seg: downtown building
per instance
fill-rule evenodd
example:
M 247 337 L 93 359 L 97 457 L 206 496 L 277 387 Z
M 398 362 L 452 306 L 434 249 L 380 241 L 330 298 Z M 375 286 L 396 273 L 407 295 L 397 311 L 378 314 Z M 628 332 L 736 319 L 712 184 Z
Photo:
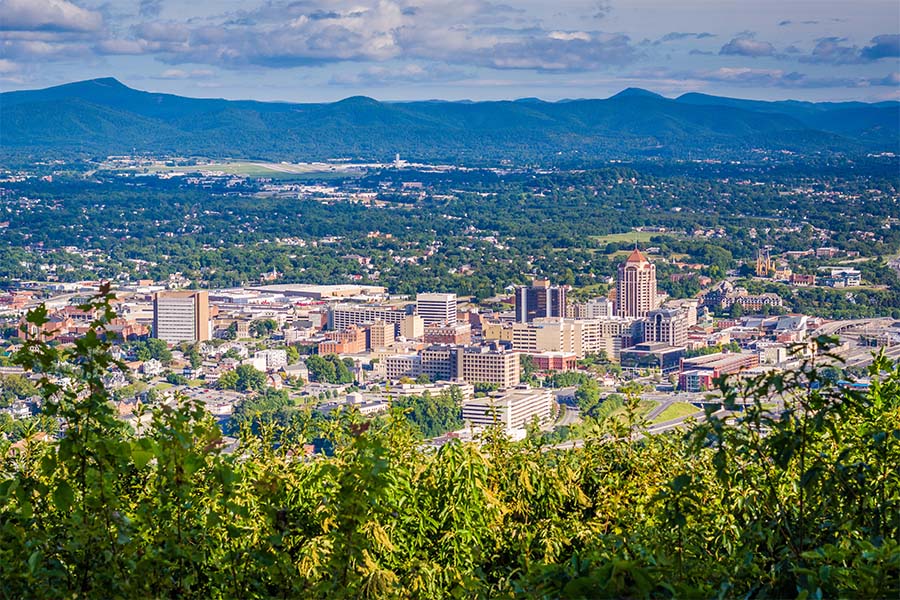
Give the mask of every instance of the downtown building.
M 385 357 L 385 366 L 388 379 L 396 380 L 402 377 L 414 378 L 422 374 L 427 375 L 433 381 L 450 381 L 459 380 L 472 384 L 492 384 L 501 389 L 507 389 L 519 384 L 520 372 L 519 354 L 494 346 L 459 346 L 444 344 L 427 346 L 419 354 L 402 354 Z
M 337 331 L 343 330 L 353 326 L 358 326 L 381 321 L 395 326 L 395 335 L 400 334 L 400 327 L 402 320 L 410 314 L 404 307 L 361 304 L 337 304 L 328 313 L 328 328 Z
M 457 321 L 457 299 L 456 294 L 444 293 L 419 293 L 416 298 L 416 313 L 423 321 L 425 326 L 432 325 L 440 325 L 444 326 L 455 325 Z
M 168 344 L 176 344 L 184 342 L 196 342 L 210 339 L 210 325 L 208 291 L 197 291 L 181 290 L 179 291 L 166 291 L 155 293 L 153 300 L 153 337 L 163 340 Z
M 641 321 L 633 318 L 613 317 L 598 319 L 539 318 L 529 323 L 514 323 L 512 329 L 512 346 L 515 351 L 535 355 L 551 352 L 559 352 L 575 355 L 578 360 L 588 355 L 604 353 L 610 360 L 618 360 L 621 350 L 641 341 Z
M 517 287 L 515 291 L 515 322 L 524 323 L 530 322 L 538 318 L 555 317 L 566 317 L 566 286 L 551 286 L 549 281 L 544 279 L 535 279 L 531 286 L 525 286 Z
M 552 417 L 554 400 L 551 391 L 545 388 L 534 389 L 525 387 L 510 390 L 505 393 L 467 400 L 462 405 L 462 418 L 469 426 L 476 427 L 500 426 L 506 433 L 523 437 L 524 431 L 535 419 L 541 424 L 547 423 Z
M 657 291 L 656 268 L 636 247 L 623 264 L 619 265 L 616 286 L 616 315 L 622 317 L 645 318 L 649 312 L 657 307 Z

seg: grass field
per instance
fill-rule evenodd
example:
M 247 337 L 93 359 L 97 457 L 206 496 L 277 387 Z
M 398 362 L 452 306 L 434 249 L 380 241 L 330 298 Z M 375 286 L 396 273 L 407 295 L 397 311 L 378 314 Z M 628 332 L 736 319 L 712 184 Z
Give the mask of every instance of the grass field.
M 652 422 L 653 424 L 663 422 L 678 418 L 690 416 L 701 412 L 702 411 L 690 403 L 682 402 L 677 402 L 672 404 L 660 413 Z
M 651 410 L 657 406 L 656 402 L 649 400 L 641 400 L 636 411 L 638 417 L 642 417 L 648 414 Z M 627 410 L 626 406 L 622 406 L 609 415 L 612 417 L 624 420 Z
M 323 179 L 353 177 L 362 176 L 362 171 L 343 165 L 338 165 L 327 163 L 280 163 L 241 161 L 229 161 L 204 163 L 190 166 L 173 166 L 158 161 L 135 167 L 108 167 L 112 170 L 117 170 L 134 173 L 167 173 L 174 172 L 197 173 L 218 173 L 256 178 L 288 179 L 292 180 L 303 179 Z
M 593 236 L 593 239 L 600 243 L 629 242 L 648 243 L 651 237 L 662 235 L 666 235 L 656 232 L 651 232 L 633 231 L 631 232 L 609 234 L 602 236 Z

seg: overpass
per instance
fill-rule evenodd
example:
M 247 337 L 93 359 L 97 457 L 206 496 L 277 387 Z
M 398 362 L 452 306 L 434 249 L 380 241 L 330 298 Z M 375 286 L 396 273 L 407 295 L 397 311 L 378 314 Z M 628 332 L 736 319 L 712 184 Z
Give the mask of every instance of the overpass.
M 811 337 L 817 337 L 822 335 L 829 336 L 839 335 L 852 329 L 856 329 L 876 325 L 880 327 L 888 327 L 896 320 L 886 317 L 880 318 L 872 318 L 834 321 L 825 324 L 813 331 Z

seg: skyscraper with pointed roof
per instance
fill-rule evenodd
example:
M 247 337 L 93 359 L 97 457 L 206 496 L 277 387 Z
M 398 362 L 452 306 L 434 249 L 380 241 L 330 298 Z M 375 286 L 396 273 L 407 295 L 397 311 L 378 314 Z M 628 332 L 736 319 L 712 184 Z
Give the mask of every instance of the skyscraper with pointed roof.
M 648 312 L 656 308 L 657 301 L 656 296 L 657 285 L 655 265 L 648 261 L 636 246 L 634 251 L 629 255 L 625 262 L 619 265 L 618 269 L 616 301 L 616 315 L 623 317 L 645 318 Z

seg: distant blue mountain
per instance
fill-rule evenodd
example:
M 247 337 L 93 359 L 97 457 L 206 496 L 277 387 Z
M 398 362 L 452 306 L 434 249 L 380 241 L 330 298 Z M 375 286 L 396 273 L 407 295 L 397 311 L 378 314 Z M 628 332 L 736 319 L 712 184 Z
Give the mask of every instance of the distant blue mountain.
M 534 162 L 597 158 L 676 157 L 682 158 L 739 157 L 755 150 L 853 154 L 877 151 L 898 151 L 900 132 L 900 104 L 894 102 L 873 104 L 859 103 L 764 102 L 688 93 L 673 100 L 645 90 L 629 88 L 607 99 L 578 99 L 552 103 L 529 97 L 514 101 L 468 102 L 381 102 L 361 95 L 332 103 L 303 104 L 190 98 L 131 89 L 113 78 L 102 78 L 44 89 L 0 93 L 0 150 L 7 161 L 49 157 L 103 156 L 133 151 L 257 159 L 308 160 L 341 157 L 388 159 L 398 152 L 413 159 L 488 162 L 510 159 Z

